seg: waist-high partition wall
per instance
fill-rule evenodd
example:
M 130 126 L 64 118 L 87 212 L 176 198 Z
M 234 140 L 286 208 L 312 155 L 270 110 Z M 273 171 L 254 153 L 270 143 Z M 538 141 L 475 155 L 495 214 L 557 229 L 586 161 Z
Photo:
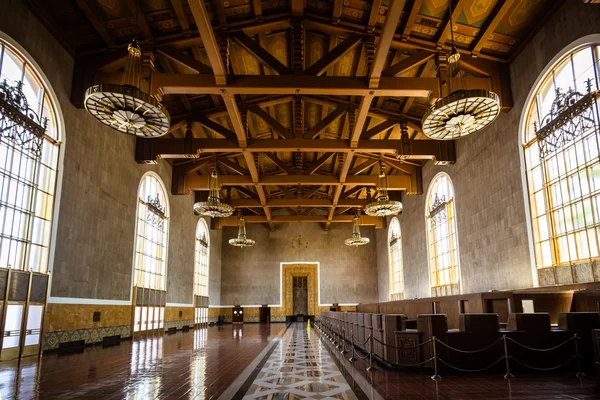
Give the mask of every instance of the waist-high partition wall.
M 133 329 L 132 336 L 137 337 L 146 334 L 160 333 L 164 331 L 164 317 L 166 301 L 166 291 L 139 287 L 134 287 L 134 294 L 132 311 L 133 313 Z
M 7 360 L 40 353 L 43 322 L 47 301 L 47 291 L 49 279 L 49 275 L 40 273 L 0 268 L 0 284 L 1 314 L 0 329 L 3 333 L 0 337 L 0 360 Z

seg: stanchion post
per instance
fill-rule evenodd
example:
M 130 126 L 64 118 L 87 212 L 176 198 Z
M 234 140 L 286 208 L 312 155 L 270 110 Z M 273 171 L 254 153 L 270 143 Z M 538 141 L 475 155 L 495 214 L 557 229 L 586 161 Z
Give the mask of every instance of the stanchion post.
M 581 377 L 585 376 L 581 369 L 581 361 L 580 359 L 581 357 L 579 353 L 578 344 L 579 336 L 576 334 L 574 334 L 575 347 L 577 363 L 578 372 L 576 373 L 576 377 Z
M 376 370 L 375 366 L 374 368 L 373 365 L 373 348 L 374 350 L 373 341 L 373 337 L 371 334 L 369 337 L 370 346 L 369 355 L 369 366 L 367 369 L 367 371 L 372 372 Z
M 346 333 L 344 328 L 342 328 L 343 339 L 342 344 L 342 349 L 340 353 L 343 355 L 347 354 L 347 351 L 345 349 L 346 337 Z
M 341 338 L 340 337 L 340 328 L 342 332 L 341 333 L 343 333 L 343 328 L 341 328 L 339 324 L 338 327 L 338 339 L 336 349 L 340 349 L 342 346 L 343 342 Z
M 506 369 L 506 374 L 504 375 L 504 379 L 509 379 L 514 378 L 514 376 L 510 371 L 510 366 L 508 354 L 507 342 L 507 338 L 505 334 L 504 333 L 503 338 L 504 354 Z
M 355 352 L 354 341 L 353 333 L 352 332 L 351 343 L 351 356 L 349 360 L 351 363 L 355 361 L 357 359 L 353 356 L 355 356 Z
M 432 336 L 432 345 L 433 351 L 432 349 L 433 354 L 434 368 L 434 375 L 430 377 L 433 380 L 438 381 L 436 380 L 441 380 L 441 376 L 438 373 L 438 361 L 436 349 L 436 336 Z

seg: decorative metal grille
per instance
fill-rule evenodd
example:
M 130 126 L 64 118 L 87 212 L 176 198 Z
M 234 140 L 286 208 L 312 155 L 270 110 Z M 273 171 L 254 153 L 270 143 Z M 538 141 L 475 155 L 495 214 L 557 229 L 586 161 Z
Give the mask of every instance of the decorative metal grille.
M 538 141 L 541 157 L 545 158 L 561 149 L 567 144 L 571 143 L 589 129 L 598 129 L 598 122 L 596 118 L 595 105 L 600 91 L 591 91 L 591 81 L 588 80 L 587 85 L 588 92 L 584 95 L 570 88 L 567 92 L 562 93 L 559 87 L 556 90 L 556 97 L 552 104 L 550 112 L 541 120 L 540 130 L 534 122 L 534 128 Z
M 433 203 L 430 209 L 429 216 L 431 222 L 432 228 L 447 221 L 448 218 L 447 213 L 447 202 L 444 195 L 438 196 L 438 194 L 435 194 L 435 198 Z
M 161 204 L 158 193 L 155 198 L 148 196 L 147 207 L 148 211 L 147 216 L 147 222 L 157 227 L 162 230 L 164 225 L 164 222 L 166 218 L 165 211 L 165 207 Z
M 29 107 L 26 97 L 23 91 L 23 82 L 17 82 L 15 86 L 9 86 L 5 79 L 0 85 L 0 136 L 13 141 L 15 145 L 30 153 L 38 160 L 41 158 L 41 151 L 43 138 L 47 125 L 47 119 L 38 116 L 36 112 Z

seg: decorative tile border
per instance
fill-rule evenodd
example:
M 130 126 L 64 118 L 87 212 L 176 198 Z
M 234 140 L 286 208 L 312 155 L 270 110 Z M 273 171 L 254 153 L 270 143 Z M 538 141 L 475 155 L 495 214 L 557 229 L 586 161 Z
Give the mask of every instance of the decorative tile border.
M 271 316 L 270 322 L 286 322 L 286 317 L 284 316 Z
M 127 338 L 131 336 L 130 331 L 131 327 L 128 325 L 121 325 L 123 326 L 107 327 L 103 327 L 84 329 L 62 331 L 44 332 L 42 351 L 57 349 L 60 343 L 64 343 L 74 341 L 84 340 L 86 344 L 91 344 L 101 342 L 104 336 L 109 336 L 120 335 L 121 338 Z
M 181 330 L 184 326 L 188 326 L 193 329 L 194 324 L 194 320 L 177 320 L 175 321 L 165 321 L 165 331 L 171 328 L 175 327 L 177 330 Z
M 248 316 L 244 315 L 243 320 L 244 323 L 256 323 L 260 322 L 260 321 L 258 316 Z

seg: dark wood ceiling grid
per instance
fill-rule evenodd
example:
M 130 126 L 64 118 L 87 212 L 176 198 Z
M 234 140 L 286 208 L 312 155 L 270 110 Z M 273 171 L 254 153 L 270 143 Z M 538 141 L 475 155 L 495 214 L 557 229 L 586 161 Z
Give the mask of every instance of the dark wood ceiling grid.
M 160 97 L 172 116 L 172 129 L 165 138 L 137 141 L 136 161 L 155 162 L 160 156 L 173 164 L 173 194 L 207 190 L 210 171 L 216 167 L 233 204 L 252 213 L 247 222 L 265 222 L 273 229 L 278 221 L 321 221 L 326 230 L 332 222 L 350 222 L 355 207 L 361 207 L 375 192 L 381 162 L 389 175 L 392 192 L 422 193 L 421 167 L 429 159 L 441 164 L 454 162 L 454 143 L 429 141 L 421 132 L 420 119 L 430 104 L 447 91 L 443 73 L 450 42 L 449 4 L 447 0 L 235 0 L 140 0 L 139 12 L 135 0 L 56 0 L 52 2 L 25 0 L 31 8 L 76 58 L 72 102 L 80 107 L 84 89 L 94 82 L 118 82 L 124 65 L 126 45 L 135 37 L 139 38 L 147 65 L 156 67 L 145 89 Z M 466 86 L 491 88 L 500 95 L 504 112 L 512 107 L 507 64 L 537 29 L 538 22 L 562 3 L 556 0 L 551 8 L 542 0 L 456 0 L 452 3 L 455 40 L 461 54 Z M 375 219 L 365 218 L 364 224 L 382 224 Z M 222 225 L 233 223 L 231 219 L 224 219 Z

